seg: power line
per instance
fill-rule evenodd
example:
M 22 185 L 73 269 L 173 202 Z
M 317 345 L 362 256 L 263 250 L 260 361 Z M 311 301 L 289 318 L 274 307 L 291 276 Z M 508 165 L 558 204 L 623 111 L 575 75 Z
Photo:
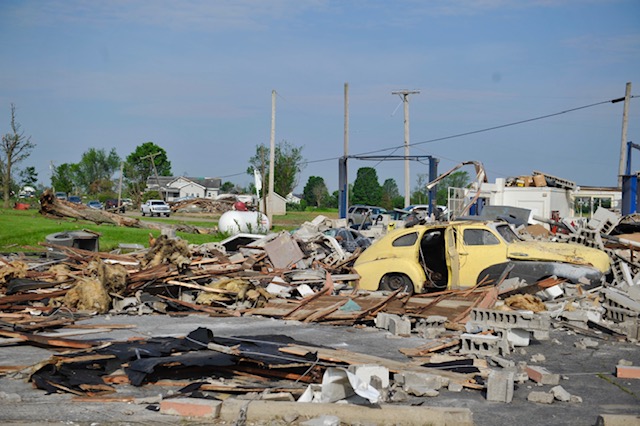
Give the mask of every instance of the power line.
M 446 136 L 409 144 L 409 146 L 414 147 L 422 145 L 452 139 L 482 133 L 505 128 L 541 120 L 593 107 L 609 103 L 615 103 L 621 101 L 618 99 L 611 99 L 568 109 L 561 111 L 531 118 L 494 126 L 472 131 Z M 355 154 L 356 156 L 367 155 L 390 151 L 389 156 L 393 155 L 397 150 L 404 147 L 404 144 L 392 147 L 379 149 Z M 328 158 L 306 161 L 301 164 L 305 165 L 338 160 L 342 156 L 337 156 Z M 232 175 L 222 176 L 222 178 L 239 176 L 247 173 L 237 173 Z M 375 168 L 385 160 L 381 160 L 373 167 Z M 638 94 L 630 97 L 635 98 L 639 97 Z

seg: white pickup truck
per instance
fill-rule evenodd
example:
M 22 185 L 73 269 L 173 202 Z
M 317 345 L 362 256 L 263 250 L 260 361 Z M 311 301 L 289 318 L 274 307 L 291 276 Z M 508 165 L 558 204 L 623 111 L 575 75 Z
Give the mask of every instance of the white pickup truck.
M 171 212 L 170 208 L 166 202 L 162 200 L 152 200 L 147 201 L 141 205 L 141 212 L 142 216 L 149 214 L 150 217 L 155 215 L 159 216 L 164 215 L 169 218 Z

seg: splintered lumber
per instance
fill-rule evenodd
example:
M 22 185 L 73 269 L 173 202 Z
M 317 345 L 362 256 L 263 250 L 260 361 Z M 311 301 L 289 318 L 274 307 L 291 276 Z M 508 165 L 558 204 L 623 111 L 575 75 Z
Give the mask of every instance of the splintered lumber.
M 483 305 L 488 293 L 492 296 L 488 300 L 495 300 L 492 292 L 488 290 L 479 290 L 465 297 L 459 292 L 448 292 L 432 298 L 422 297 L 411 297 L 407 300 L 396 297 L 400 294 L 395 292 L 390 295 L 384 295 L 380 293 L 371 293 L 355 296 L 333 295 L 326 294 L 322 291 L 308 297 L 299 302 L 276 299 L 269 301 L 264 307 L 247 310 L 244 314 L 268 316 L 278 318 L 293 319 L 307 322 L 314 321 L 332 323 L 352 323 L 359 320 L 370 320 L 380 311 L 400 315 L 409 315 L 416 318 L 425 318 L 432 315 L 442 315 L 452 321 L 458 318 L 464 319 L 473 307 Z M 339 309 L 350 300 L 359 306 L 360 310 L 350 311 L 344 311 Z
M 444 339 L 431 341 L 423 345 L 419 346 L 415 348 L 401 348 L 400 352 L 409 357 L 414 358 L 419 357 L 423 357 L 435 352 L 455 346 L 460 344 L 460 338 L 452 338 L 450 339 Z
M 47 292 L 22 294 L 0 297 L 0 309 L 5 309 L 10 308 L 14 304 L 30 301 L 37 301 L 45 299 L 58 297 L 63 296 L 67 293 L 68 289 Z
M 0 336 L 1 336 L 19 339 L 25 342 L 54 347 L 59 347 L 79 349 L 88 349 L 96 346 L 96 343 L 67 339 L 60 337 L 50 337 L 21 332 L 0 330 Z
M 310 354 L 315 354 L 319 359 L 330 362 L 347 364 L 352 365 L 369 364 L 378 365 L 385 367 L 391 372 L 398 373 L 404 371 L 418 372 L 432 374 L 441 376 L 467 387 L 477 388 L 476 384 L 472 382 L 471 376 L 464 374 L 438 370 L 426 367 L 411 365 L 406 362 L 387 359 L 371 355 L 358 353 L 339 349 L 332 349 L 299 345 L 289 345 L 278 349 L 281 351 L 288 354 L 304 357 Z
M 177 299 L 161 295 L 157 295 L 157 297 L 185 307 L 189 308 L 193 310 L 202 312 L 217 316 L 240 316 L 240 312 L 235 312 L 235 310 L 233 314 L 230 314 L 230 310 L 225 308 L 215 308 L 208 306 L 197 304 L 191 303 Z

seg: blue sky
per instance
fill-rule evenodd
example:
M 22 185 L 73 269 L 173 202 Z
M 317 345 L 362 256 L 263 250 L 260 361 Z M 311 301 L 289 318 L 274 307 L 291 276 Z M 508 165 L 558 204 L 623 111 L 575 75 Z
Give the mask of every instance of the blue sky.
M 160 0 L 66 0 L 32 1 L 1 0 L 0 11 L 0 133 L 9 132 L 10 104 L 16 104 L 18 121 L 37 146 L 20 167 L 35 166 L 42 184 L 50 185 L 50 164 L 75 163 L 89 147 L 116 151 L 124 158 L 145 141 L 152 141 L 167 151 L 175 175 L 219 177 L 245 186 L 252 178 L 244 172 L 258 144 L 269 144 L 271 127 L 271 91 L 277 90 L 275 139 L 303 147 L 302 154 L 310 163 L 303 170 L 296 192 L 301 192 L 309 176 L 323 176 L 331 192 L 337 189 L 339 156 L 343 155 L 344 111 L 344 83 L 349 82 L 349 153 L 358 154 L 381 150 L 379 154 L 401 155 L 404 136 L 403 109 L 395 90 L 420 90 L 409 98 L 411 155 L 432 155 L 440 160 L 440 173 L 465 160 L 482 161 L 490 180 L 540 171 L 588 186 L 616 186 L 620 154 L 623 103 L 606 103 L 526 123 L 459 137 L 453 136 L 548 115 L 622 97 L 627 81 L 634 84 L 632 94 L 640 94 L 640 1 L 636 0 L 360 0 L 202 0 L 182 1 Z M 349 170 L 352 182 L 359 167 L 376 167 L 380 183 L 391 177 L 404 189 L 404 162 L 352 161 Z M 640 98 L 631 99 L 627 139 L 640 143 Z M 415 188 L 417 174 L 428 174 L 427 164 L 411 163 L 411 189 Z M 633 169 L 640 170 L 640 152 L 634 152 Z

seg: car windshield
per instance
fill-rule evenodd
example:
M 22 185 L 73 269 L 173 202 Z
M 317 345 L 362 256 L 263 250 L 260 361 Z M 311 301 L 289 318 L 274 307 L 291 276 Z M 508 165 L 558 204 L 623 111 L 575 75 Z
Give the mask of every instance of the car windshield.
M 509 225 L 500 225 L 496 227 L 496 229 L 506 242 L 509 243 L 520 241 L 520 239 L 517 235 Z

